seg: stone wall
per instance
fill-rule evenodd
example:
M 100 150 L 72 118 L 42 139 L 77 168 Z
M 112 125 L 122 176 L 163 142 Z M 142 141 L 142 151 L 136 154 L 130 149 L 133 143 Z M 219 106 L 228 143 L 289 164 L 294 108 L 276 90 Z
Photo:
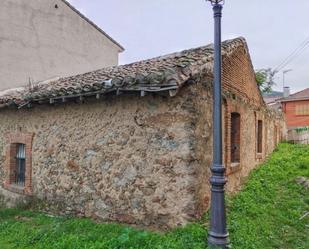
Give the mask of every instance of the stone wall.
M 307 144 L 309 144 L 309 126 L 304 126 L 306 127 L 293 128 L 288 130 L 288 141 L 292 143 Z
M 190 94 L 183 90 L 176 98 L 154 97 L 149 96 L 142 98 L 135 96 L 111 97 L 99 102 L 92 101 L 82 104 L 76 104 L 70 103 L 58 106 L 41 106 L 28 110 L 24 109 L 20 110 L 8 109 L 0 111 L 0 182 L 4 183 L 7 176 L 4 169 L 5 161 L 6 134 L 11 133 L 34 133 L 32 159 L 32 194 L 38 199 L 48 204 L 45 209 L 55 212 L 57 208 L 63 213 L 70 213 L 82 216 L 94 217 L 161 228 L 175 226 L 193 218 L 195 210 L 195 179 L 198 163 L 192 159 L 194 152 L 194 130 L 192 120 L 194 113 L 193 103 Z
M 137 96 L 124 96 L 108 97 L 103 100 L 88 100 L 85 104 L 69 103 L 53 106 L 48 105 L 36 106 L 31 109 L 0 109 L 0 182 L 4 183 L 7 176 L 5 170 L 5 149 L 8 145 L 5 138 L 7 134 L 18 133 L 34 133 L 32 157 L 32 194 L 43 209 L 47 211 L 112 220 L 162 229 L 184 224 L 189 221 L 199 217 L 208 209 L 210 198 L 209 180 L 212 157 L 212 77 L 205 77 L 197 83 L 184 86 L 176 97 L 147 96 L 142 98 Z M 223 114 L 224 159 L 227 170 L 228 183 L 227 188 L 228 192 L 238 191 L 245 176 L 271 152 L 279 141 L 282 130 L 283 119 L 263 107 L 252 104 L 242 96 L 234 95 L 232 89 L 224 91 Z M 230 159 L 230 112 L 238 112 L 241 118 L 240 129 L 240 164 L 232 165 Z M 263 120 L 263 149 L 261 154 L 256 152 L 256 128 L 257 120 Z
M 233 193 L 240 190 L 242 184 L 251 171 L 259 164 L 263 162 L 267 157 L 276 147 L 278 143 L 282 140 L 285 129 L 284 119 L 282 115 L 269 110 L 264 106 L 258 106 L 251 104 L 245 99 L 233 93 L 235 91 L 231 88 L 228 93 L 225 89 L 224 94 L 222 110 L 222 121 L 223 125 L 222 129 L 223 143 L 223 158 L 226 169 L 227 182 L 226 189 L 228 193 Z M 195 159 L 199 165 L 198 169 L 196 193 L 197 205 L 196 216 L 200 217 L 209 206 L 210 198 L 210 186 L 209 182 L 210 168 L 212 161 L 212 145 L 213 141 L 212 136 L 212 97 L 211 78 L 206 78 L 201 81 L 205 84 L 194 85 L 196 113 L 195 120 L 195 137 L 196 141 L 195 154 Z M 236 112 L 240 114 L 240 163 L 235 165 L 231 163 L 231 112 Z M 257 123 L 260 119 L 263 124 L 262 153 L 257 153 Z

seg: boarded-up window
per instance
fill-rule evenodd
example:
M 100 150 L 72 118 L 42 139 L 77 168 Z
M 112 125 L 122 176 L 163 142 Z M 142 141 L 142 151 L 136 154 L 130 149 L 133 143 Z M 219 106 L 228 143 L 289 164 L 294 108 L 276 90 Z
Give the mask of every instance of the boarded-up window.
M 296 106 L 296 115 L 309 115 L 309 104 L 299 104 L 297 105 Z
M 239 163 L 240 161 L 240 114 L 235 112 L 233 113 L 231 113 L 231 162 L 234 163 Z
M 262 120 L 258 120 L 257 133 L 257 153 L 262 153 L 262 149 L 263 137 L 263 125 Z
M 274 129 L 274 145 L 276 146 L 278 142 L 278 128 L 275 124 Z

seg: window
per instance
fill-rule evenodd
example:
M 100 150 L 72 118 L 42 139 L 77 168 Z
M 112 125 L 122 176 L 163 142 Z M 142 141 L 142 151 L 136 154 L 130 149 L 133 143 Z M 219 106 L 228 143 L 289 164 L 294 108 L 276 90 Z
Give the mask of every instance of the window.
M 233 113 L 231 113 L 231 163 L 239 163 L 240 161 L 240 114 L 235 112 Z
M 34 134 L 32 133 L 26 133 L 19 132 L 15 133 L 6 133 L 6 148 L 5 179 L 3 186 L 9 191 L 14 192 L 21 194 L 30 195 L 32 194 L 32 145 Z
M 13 183 L 18 184 L 16 185 L 24 186 L 25 184 L 25 169 L 26 163 L 25 165 L 26 160 L 25 145 L 26 144 L 16 144 L 16 162 L 15 166 Z
M 257 129 L 257 153 L 262 153 L 262 149 L 263 135 L 263 125 L 262 120 L 258 120 Z
M 278 142 L 277 143 L 278 139 L 278 128 L 275 124 L 274 129 L 274 146 L 276 146 Z
M 296 115 L 309 115 L 309 104 L 305 105 L 306 104 L 298 105 L 300 104 L 296 105 L 296 109 L 295 112 L 296 110 Z

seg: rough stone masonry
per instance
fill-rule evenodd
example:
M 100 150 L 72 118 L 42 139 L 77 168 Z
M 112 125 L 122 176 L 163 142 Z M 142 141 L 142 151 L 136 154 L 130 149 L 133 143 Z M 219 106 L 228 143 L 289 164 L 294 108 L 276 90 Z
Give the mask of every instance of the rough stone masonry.
M 0 96 L 0 172 L 2 202 L 7 205 L 18 202 L 17 194 L 22 202 L 30 198 L 33 204 L 50 213 L 71 214 L 163 229 L 179 226 L 198 218 L 206 211 L 209 205 L 210 191 L 209 180 L 212 155 L 212 47 L 208 46 L 124 66 L 104 69 L 90 73 L 66 78 L 32 89 L 25 89 L 21 92 L 13 91 Z M 243 38 L 224 42 L 223 71 L 223 105 L 224 155 L 228 181 L 227 190 L 231 192 L 238 190 L 243 178 L 273 150 L 282 137 L 284 126 L 283 118 L 280 114 L 269 111 L 263 101 L 256 84 L 247 46 Z M 12 176 L 16 169 L 15 144 L 26 144 L 26 173 L 25 186 L 16 186 Z M 237 113 L 241 119 L 237 127 L 239 135 L 238 140 L 233 141 L 232 113 Z M 238 156 L 237 162 L 232 161 L 237 150 Z M 260 123 L 264 124 L 261 129 L 257 128 Z

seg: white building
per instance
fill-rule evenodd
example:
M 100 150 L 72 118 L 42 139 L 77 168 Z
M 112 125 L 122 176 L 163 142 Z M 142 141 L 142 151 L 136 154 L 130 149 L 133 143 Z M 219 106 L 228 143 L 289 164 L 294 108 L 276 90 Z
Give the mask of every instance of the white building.
M 113 66 L 118 64 L 118 54 L 124 50 L 119 44 L 67 2 L 64 0 L 1 0 L 0 17 L 0 90 L 14 87 L 28 85 L 29 79 L 33 82 L 44 81 L 52 78 L 68 76 L 86 72 L 109 66 Z

